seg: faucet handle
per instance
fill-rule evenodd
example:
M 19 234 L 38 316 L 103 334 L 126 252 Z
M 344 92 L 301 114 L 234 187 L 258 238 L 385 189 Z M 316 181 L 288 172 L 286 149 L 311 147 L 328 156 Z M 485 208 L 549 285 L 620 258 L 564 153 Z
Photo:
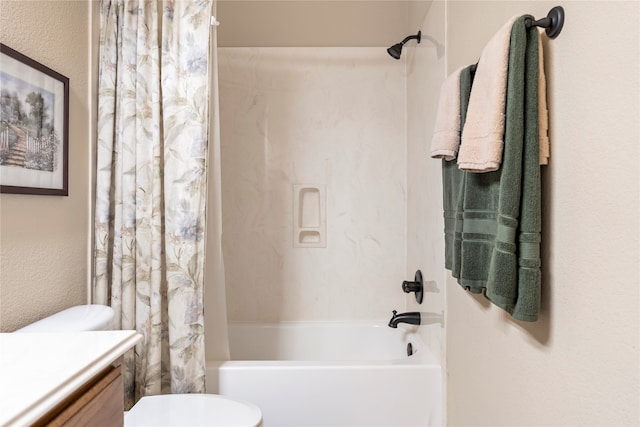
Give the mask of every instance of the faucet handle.
M 415 292 L 415 296 L 417 303 L 421 304 L 423 300 L 423 280 L 421 271 L 417 270 L 415 274 L 414 281 L 403 281 L 402 288 L 405 293 Z
M 402 286 L 404 292 L 407 293 L 419 291 L 421 289 L 420 282 L 416 281 L 403 281 Z

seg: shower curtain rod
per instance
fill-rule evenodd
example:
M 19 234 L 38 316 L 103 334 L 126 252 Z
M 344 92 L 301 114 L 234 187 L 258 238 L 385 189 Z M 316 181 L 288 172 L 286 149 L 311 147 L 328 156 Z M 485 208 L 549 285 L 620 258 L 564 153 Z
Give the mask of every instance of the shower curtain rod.
M 552 39 L 556 38 L 560 33 L 562 29 L 564 21 L 564 9 L 560 6 L 556 6 L 550 10 L 547 16 L 541 19 L 535 21 L 529 18 L 524 21 L 527 28 L 536 27 L 545 28 L 545 32 L 548 37 Z

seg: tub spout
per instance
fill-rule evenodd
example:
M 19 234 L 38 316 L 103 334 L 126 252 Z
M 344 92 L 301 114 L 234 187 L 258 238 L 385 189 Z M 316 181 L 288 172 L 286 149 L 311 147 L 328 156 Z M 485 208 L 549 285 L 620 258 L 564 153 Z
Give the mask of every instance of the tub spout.
M 409 312 L 397 314 L 397 310 L 393 310 L 393 315 L 389 322 L 388 326 L 392 328 L 397 328 L 398 323 L 404 323 L 416 325 L 420 325 L 421 321 L 421 316 L 420 312 Z

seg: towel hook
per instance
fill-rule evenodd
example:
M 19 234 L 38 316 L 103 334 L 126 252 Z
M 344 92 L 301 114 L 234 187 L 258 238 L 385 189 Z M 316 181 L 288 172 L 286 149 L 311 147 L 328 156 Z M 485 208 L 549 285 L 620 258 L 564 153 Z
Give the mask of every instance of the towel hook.
M 548 37 L 552 39 L 556 38 L 560 33 L 563 27 L 564 21 L 564 9 L 560 6 L 556 6 L 549 11 L 548 15 L 544 18 L 534 21 L 529 18 L 525 20 L 525 25 L 527 29 L 533 26 L 545 28 L 545 32 Z

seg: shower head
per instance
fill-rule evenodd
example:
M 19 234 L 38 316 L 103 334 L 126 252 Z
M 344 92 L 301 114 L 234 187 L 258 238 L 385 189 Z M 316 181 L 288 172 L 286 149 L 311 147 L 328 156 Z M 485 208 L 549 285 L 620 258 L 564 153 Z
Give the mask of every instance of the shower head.
M 388 48 L 387 51 L 388 52 L 390 56 L 397 60 L 400 58 L 403 45 L 404 44 L 398 43 Z
M 417 40 L 417 43 L 420 43 L 421 39 L 421 30 L 416 35 L 412 35 L 405 38 L 402 42 L 395 44 L 387 49 L 390 56 L 397 60 L 400 59 L 401 54 L 403 46 L 410 40 L 414 39 Z

